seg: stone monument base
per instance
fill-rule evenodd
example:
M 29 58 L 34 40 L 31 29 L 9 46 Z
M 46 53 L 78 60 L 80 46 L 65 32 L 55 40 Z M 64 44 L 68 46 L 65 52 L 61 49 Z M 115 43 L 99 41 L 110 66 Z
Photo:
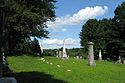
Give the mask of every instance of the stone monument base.
M 17 83 L 16 79 L 12 77 L 4 77 L 0 78 L 0 83 Z

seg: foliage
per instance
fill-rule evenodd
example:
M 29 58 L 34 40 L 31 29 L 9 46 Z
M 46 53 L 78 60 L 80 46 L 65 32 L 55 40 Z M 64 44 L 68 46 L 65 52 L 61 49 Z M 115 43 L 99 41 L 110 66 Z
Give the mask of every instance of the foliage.
M 85 25 L 84 24 L 80 33 L 80 36 L 81 42 L 80 42 L 82 47 L 84 47 L 87 51 L 87 44 L 89 41 L 94 42 L 96 42 L 94 41 L 98 38 L 96 38 L 97 36 L 97 32 L 96 34 L 97 28 L 97 20 L 95 19 L 91 19 L 87 21 Z
M 34 41 L 31 42 L 31 48 L 32 54 L 37 55 L 41 55 L 41 52 L 39 43 L 37 39 L 35 38 L 34 37 Z
M 40 56 L 41 55 L 41 51 L 39 43 L 37 39 L 35 38 L 32 40 L 31 40 L 27 38 L 27 39 L 21 41 L 21 43 L 17 44 L 16 48 L 15 46 L 14 54 L 19 55 L 25 54 L 38 55 Z
M 84 49 L 80 48 L 69 48 L 71 49 L 67 49 L 67 53 L 69 56 L 70 57 L 82 56 L 82 57 L 86 59 L 87 58 L 87 54 L 85 53 Z
M 40 38 L 47 37 L 48 33 L 48 31 L 44 28 L 47 27 L 46 24 L 47 21 L 54 21 L 55 15 L 55 10 L 54 12 L 55 6 L 55 0 L 32 0 L 34 1 L 28 0 L 1 0 L 0 3 L 0 11 L 3 13 L 0 13 L 0 14 L 4 13 L 5 15 L 5 27 L 3 31 L 4 31 L 4 37 L 2 37 L 6 39 L 1 39 L 5 41 L 4 44 L 4 49 L 8 50 L 10 52 L 8 53 L 13 53 L 14 50 L 16 45 L 20 43 L 23 39 L 30 38 L 32 35 L 32 37 L 36 37 Z
M 56 53 L 57 49 L 44 49 L 44 51 L 42 55 L 45 56 L 56 56 Z
M 107 44 L 107 43 L 110 39 L 111 38 L 110 35 L 111 37 L 112 26 L 113 22 L 112 24 L 112 20 L 108 19 L 110 20 L 106 19 L 104 19 L 97 21 L 99 20 L 93 19 L 91 19 L 87 21 L 85 25 L 84 24 L 80 33 L 80 35 L 81 43 L 80 41 L 82 48 L 83 46 L 86 51 L 87 51 L 88 42 L 90 42 L 88 41 L 94 42 L 94 46 L 95 54 L 96 55 L 95 58 L 99 57 L 97 56 L 98 54 L 98 52 L 101 48 L 102 52 L 105 51 Z
M 87 54 L 85 53 L 84 49 L 80 48 L 69 48 L 71 49 L 66 49 L 67 54 L 70 58 L 71 57 L 81 56 L 86 59 L 87 58 Z M 44 56 L 56 56 L 57 55 L 57 51 L 62 51 L 63 48 L 59 48 L 61 49 L 44 49 L 43 57 Z
M 114 20 L 115 23 L 117 27 L 113 30 L 116 31 L 117 31 L 117 35 L 114 36 L 116 37 L 114 37 L 116 41 L 117 39 L 118 43 L 116 43 L 120 46 L 117 48 L 116 48 L 120 56 L 125 58 L 125 35 L 124 37 L 125 31 L 125 2 L 124 2 L 116 8 L 114 12 L 115 13 Z

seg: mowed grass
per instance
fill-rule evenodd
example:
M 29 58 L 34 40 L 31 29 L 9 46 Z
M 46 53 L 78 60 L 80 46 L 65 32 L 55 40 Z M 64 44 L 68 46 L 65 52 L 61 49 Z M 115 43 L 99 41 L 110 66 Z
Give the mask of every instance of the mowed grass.
M 13 76 L 17 79 L 18 83 L 125 83 L 125 65 L 121 64 L 115 64 L 110 62 L 104 61 L 96 61 L 96 67 L 91 67 L 87 65 L 87 61 L 82 59 L 80 60 L 75 59 L 71 58 L 67 60 L 65 60 L 53 57 L 44 57 L 46 61 L 44 62 L 37 57 L 25 56 L 20 56 L 14 57 L 8 57 L 8 60 L 10 68 L 13 72 L 12 74 L 11 72 L 11 76 Z M 56 66 L 59 65 L 60 67 Z M 46 63 L 48 62 L 49 64 Z M 53 64 L 50 64 L 51 63 Z

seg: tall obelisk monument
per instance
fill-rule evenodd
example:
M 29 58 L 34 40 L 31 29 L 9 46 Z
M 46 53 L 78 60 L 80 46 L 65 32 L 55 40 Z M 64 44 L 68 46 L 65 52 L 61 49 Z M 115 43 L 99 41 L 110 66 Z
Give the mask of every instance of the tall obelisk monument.
M 65 40 L 63 40 L 63 54 L 62 52 L 63 58 L 68 58 L 67 55 L 65 47 Z

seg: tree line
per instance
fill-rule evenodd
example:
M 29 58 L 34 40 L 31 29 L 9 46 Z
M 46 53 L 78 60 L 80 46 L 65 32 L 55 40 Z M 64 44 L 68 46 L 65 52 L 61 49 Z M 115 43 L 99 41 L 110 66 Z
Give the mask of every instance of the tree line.
M 98 53 L 100 49 L 102 51 L 103 59 L 114 60 L 118 60 L 118 59 L 120 56 L 123 60 L 125 57 L 125 35 L 124 37 L 125 33 L 125 2 L 124 2 L 116 8 L 114 12 L 115 16 L 114 17 L 109 19 L 105 18 L 101 20 L 93 19 L 88 20 L 82 27 L 82 29 L 80 33 L 80 37 L 81 41 L 80 40 L 81 45 L 85 50 L 86 51 L 87 51 L 88 45 L 87 45 L 89 41 L 94 42 L 94 48 L 95 54 L 95 58 L 98 58 Z
M 87 58 L 87 56 L 83 48 L 73 48 L 67 49 L 66 47 L 66 52 L 69 57 L 73 57 L 80 56 L 85 59 Z M 44 49 L 44 51 L 42 55 L 43 56 L 55 56 L 56 58 L 57 54 L 57 51 L 62 51 L 63 49 L 64 48 L 61 48 L 57 49 Z

